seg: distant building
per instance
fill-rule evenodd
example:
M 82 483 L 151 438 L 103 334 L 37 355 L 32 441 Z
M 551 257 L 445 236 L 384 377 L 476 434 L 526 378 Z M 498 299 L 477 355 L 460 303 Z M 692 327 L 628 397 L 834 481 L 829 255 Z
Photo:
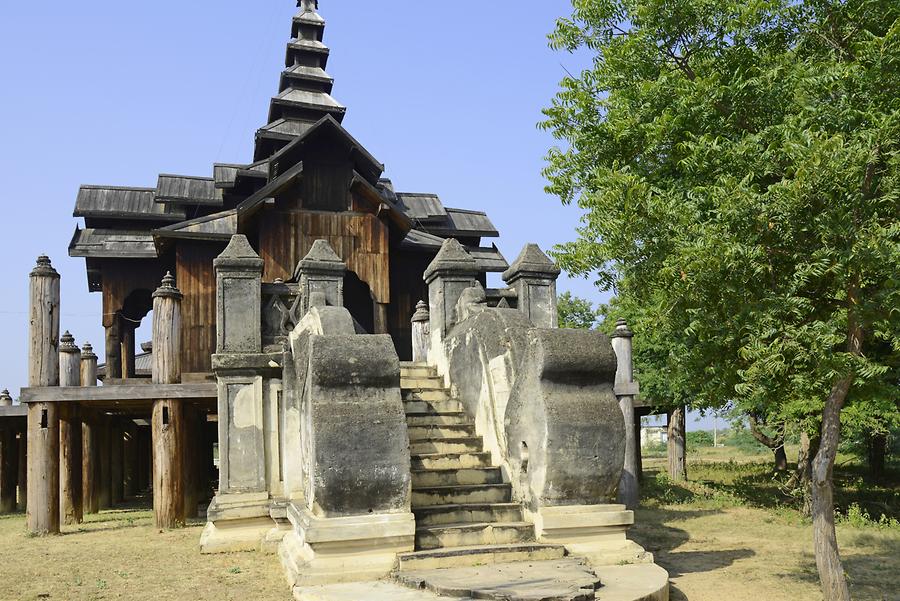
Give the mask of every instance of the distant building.
M 641 428 L 641 438 L 640 443 L 642 449 L 652 445 L 667 444 L 667 428 L 660 426 L 645 426 Z

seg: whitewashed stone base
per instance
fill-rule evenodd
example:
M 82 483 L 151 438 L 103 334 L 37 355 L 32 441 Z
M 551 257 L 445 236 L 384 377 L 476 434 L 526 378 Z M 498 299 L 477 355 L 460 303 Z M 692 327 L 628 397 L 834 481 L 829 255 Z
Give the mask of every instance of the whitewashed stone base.
M 210 554 L 262 550 L 264 540 L 275 524 L 269 514 L 269 499 L 267 493 L 249 493 L 247 494 L 219 494 L 213 500 L 207 512 L 208 522 L 201 536 L 200 546 L 202 554 Z
M 278 553 L 291 587 L 302 587 L 380 579 L 389 576 L 395 566 L 398 554 L 411 552 L 414 548 L 415 520 L 412 513 L 370 515 L 339 518 L 317 518 L 304 511 L 291 506 L 288 513 L 294 529 L 285 535 L 279 547 Z
M 545 507 L 532 515 L 539 541 L 543 543 L 564 545 L 571 555 L 586 558 L 593 566 L 602 566 L 628 564 L 653 564 L 653 556 L 636 543 L 627 539 L 627 529 L 634 524 L 634 513 L 621 505 L 584 505 L 579 506 Z

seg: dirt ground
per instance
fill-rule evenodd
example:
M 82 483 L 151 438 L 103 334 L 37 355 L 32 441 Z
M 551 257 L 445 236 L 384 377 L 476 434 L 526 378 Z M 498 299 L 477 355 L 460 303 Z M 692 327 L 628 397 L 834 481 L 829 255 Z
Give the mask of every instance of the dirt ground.
M 151 514 L 141 509 L 104 512 L 78 528 L 65 528 L 63 537 L 31 538 L 25 534 L 23 515 L 0 517 L 0 556 L 2 563 L 0 601 L 44 600 L 81 601 L 124 599 L 131 601 L 171 600 L 210 601 L 290 601 L 291 597 L 275 556 L 252 553 L 201 556 L 197 548 L 202 526 L 198 524 L 177 532 L 159 533 L 152 528 Z M 672 600 L 719 601 L 820 600 L 809 526 L 792 522 L 790 517 L 744 507 L 701 509 L 674 506 L 639 511 L 633 537 L 656 554 L 658 563 L 670 571 L 673 585 Z M 838 533 L 855 600 L 900 600 L 900 533 L 840 526 Z

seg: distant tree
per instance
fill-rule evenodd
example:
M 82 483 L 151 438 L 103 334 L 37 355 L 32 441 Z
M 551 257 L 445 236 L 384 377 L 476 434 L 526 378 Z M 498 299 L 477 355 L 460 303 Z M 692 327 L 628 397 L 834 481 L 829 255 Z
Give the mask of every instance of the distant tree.
M 850 599 L 834 529 L 833 470 L 844 413 L 879 401 L 896 412 L 900 363 L 900 103 L 900 4 L 895 0 L 670 0 L 573 0 L 573 16 L 559 21 L 550 41 L 557 49 L 590 51 L 594 60 L 582 74 L 565 78 L 543 125 L 566 144 L 549 152 L 547 172 L 549 191 L 587 211 L 577 241 L 558 247 L 555 257 L 572 275 L 596 273 L 601 289 L 616 289 L 624 308 L 639 308 L 640 329 L 651 333 L 650 348 L 659 353 L 657 374 L 674 374 L 673 396 L 687 395 L 699 407 L 717 407 L 729 401 L 748 411 L 764 408 L 767 417 L 796 417 L 814 456 L 810 466 L 815 554 L 825 600 Z
M 590 301 L 573 295 L 569 292 L 564 292 L 558 296 L 558 305 L 559 327 L 569 329 L 592 329 L 597 326 L 599 313 Z

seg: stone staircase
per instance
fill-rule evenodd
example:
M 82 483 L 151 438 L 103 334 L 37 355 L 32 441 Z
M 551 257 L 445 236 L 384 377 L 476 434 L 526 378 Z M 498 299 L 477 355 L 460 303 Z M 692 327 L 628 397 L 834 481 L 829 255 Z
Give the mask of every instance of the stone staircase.
M 434 369 L 425 365 L 404 363 L 401 368 L 401 386 L 409 433 L 412 476 L 412 508 L 416 518 L 416 552 L 400 556 L 399 572 L 417 570 L 525 561 L 556 560 L 566 556 L 563 546 L 536 544 L 534 526 L 524 520 L 522 506 L 512 501 L 511 485 L 503 481 L 501 469 L 491 464 L 490 454 L 485 452 L 482 438 L 476 435 L 474 424 L 459 402 L 453 398 Z

